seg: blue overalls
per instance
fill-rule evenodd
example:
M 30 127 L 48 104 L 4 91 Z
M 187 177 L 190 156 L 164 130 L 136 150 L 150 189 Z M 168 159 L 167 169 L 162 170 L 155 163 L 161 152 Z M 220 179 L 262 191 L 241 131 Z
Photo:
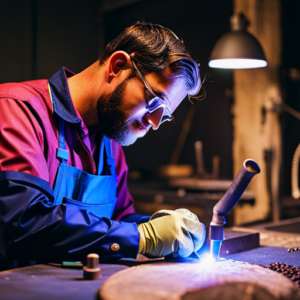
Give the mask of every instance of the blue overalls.
M 58 116 L 59 120 L 59 127 L 58 131 L 59 135 L 59 147 L 57 150 L 57 156 L 60 160 L 60 164 L 57 175 L 54 187 L 54 196 L 55 200 L 53 204 L 55 206 L 64 203 L 69 206 L 77 206 L 80 210 L 84 210 L 101 218 L 104 217 L 111 219 L 117 199 L 116 194 L 116 186 L 117 178 L 115 168 L 115 162 L 112 154 L 111 141 L 105 136 L 103 136 L 100 148 L 99 155 L 98 171 L 97 175 L 93 175 L 86 172 L 75 167 L 66 164 L 70 153 L 66 150 L 65 131 L 65 123 L 63 119 Z M 49 84 L 49 89 L 51 93 L 52 102 L 55 96 Z M 106 156 L 106 164 L 103 162 Z
M 112 215 L 116 202 L 116 178 L 115 163 L 112 154 L 110 140 L 104 136 L 99 151 L 99 164 L 96 176 L 67 165 L 68 155 L 64 133 L 66 124 L 78 125 L 79 120 L 73 108 L 72 100 L 69 94 L 67 78 L 73 74 L 64 67 L 49 79 L 55 100 L 53 104 L 53 112 L 58 121 L 59 141 L 57 153 L 60 163 L 55 184 L 53 190 L 48 181 L 24 172 L 12 171 L 0 171 L 0 254 L 11 260 L 47 262 L 60 262 L 64 260 L 82 260 L 90 253 L 99 253 L 102 262 L 125 257 L 135 258 L 137 254 L 139 245 L 139 234 L 137 228 L 137 224 L 148 221 L 149 217 L 136 214 L 128 215 L 120 221 L 112 220 Z M 31 91 L 35 101 L 45 101 L 43 94 L 39 94 L 39 85 L 35 89 L 35 82 L 31 82 L 26 89 Z M 38 122 L 40 116 L 38 111 L 33 110 Z M 116 242 L 119 246 L 119 251 L 112 247 Z

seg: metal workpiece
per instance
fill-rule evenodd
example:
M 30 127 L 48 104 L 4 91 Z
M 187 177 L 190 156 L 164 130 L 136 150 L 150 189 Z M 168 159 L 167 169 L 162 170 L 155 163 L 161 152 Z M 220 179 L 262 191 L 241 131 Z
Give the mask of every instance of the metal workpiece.
M 244 160 L 244 162 L 242 167 L 236 177 L 227 191 L 217 204 L 214 207 L 213 212 L 212 225 L 216 224 L 220 225 L 224 225 L 224 216 L 227 215 L 236 204 L 246 189 L 251 180 L 256 174 L 260 173 L 260 167 L 255 161 L 251 159 Z

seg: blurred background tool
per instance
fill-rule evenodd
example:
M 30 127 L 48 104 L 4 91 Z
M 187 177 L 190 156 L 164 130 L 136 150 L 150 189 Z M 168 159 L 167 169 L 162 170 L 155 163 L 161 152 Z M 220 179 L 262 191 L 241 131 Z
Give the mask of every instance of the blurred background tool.
M 197 174 L 199 177 L 203 177 L 206 172 L 205 169 L 204 165 L 203 152 L 203 145 L 201 141 L 196 141 L 195 144 L 196 163 L 197 169 Z

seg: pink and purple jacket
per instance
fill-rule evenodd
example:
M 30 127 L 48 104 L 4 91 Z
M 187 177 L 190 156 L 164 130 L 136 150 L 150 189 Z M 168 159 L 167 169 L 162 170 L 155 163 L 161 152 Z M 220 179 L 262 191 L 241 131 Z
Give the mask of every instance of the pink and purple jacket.
M 58 132 L 55 121 L 55 113 L 64 119 L 67 125 L 66 132 L 67 149 L 69 153 L 68 165 L 74 166 L 91 174 L 97 174 L 97 170 L 100 142 L 97 128 L 88 128 L 84 123 L 73 103 L 68 89 L 67 78 L 74 74 L 63 68 L 50 79 L 57 99 L 57 103 L 52 103 L 49 94 L 47 80 L 38 80 L 19 83 L 9 83 L 0 85 L 0 254 L 12 260 L 56 261 L 69 260 L 81 260 L 90 252 L 98 253 L 103 259 L 107 258 L 136 257 L 138 251 L 139 239 L 137 224 L 146 221 L 149 217 L 135 214 L 132 198 L 127 188 L 127 177 L 128 169 L 122 147 L 112 140 L 113 155 L 116 163 L 117 181 L 117 201 L 112 220 L 103 218 L 91 223 L 71 224 L 64 218 L 65 204 L 54 207 L 50 205 L 53 201 L 53 188 L 60 161 L 56 158 L 56 151 L 58 147 Z M 114 243 L 120 244 L 120 251 L 112 251 L 110 246 Z

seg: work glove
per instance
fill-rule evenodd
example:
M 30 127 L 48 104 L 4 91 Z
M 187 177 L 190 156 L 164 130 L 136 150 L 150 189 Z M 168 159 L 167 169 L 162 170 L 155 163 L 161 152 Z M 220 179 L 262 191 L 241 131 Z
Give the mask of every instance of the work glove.
M 172 215 L 174 213 L 180 213 L 184 215 L 189 218 L 199 222 L 199 220 L 197 216 L 193 213 L 187 209 L 181 208 L 180 209 L 172 210 L 161 210 L 156 212 L 150 217 L 149 221 L 150 221 L 157 218 L 168 215 Z
M 140 238 L 139 253 L 149 257 L 163 257 L 168 255 L 172 257 L 182 256 L 180 257 L 188 257 L 192 252 L 200 249 L 204 242 L 206 233 L 204 224 L 200 223 L 196 215 L 185 209 L 179 209 L 174 211 L 168 210 L 163 210 L 158 212 L 151 216 L 149 222 L 138 225 L 138 229 L 140 234 Z

